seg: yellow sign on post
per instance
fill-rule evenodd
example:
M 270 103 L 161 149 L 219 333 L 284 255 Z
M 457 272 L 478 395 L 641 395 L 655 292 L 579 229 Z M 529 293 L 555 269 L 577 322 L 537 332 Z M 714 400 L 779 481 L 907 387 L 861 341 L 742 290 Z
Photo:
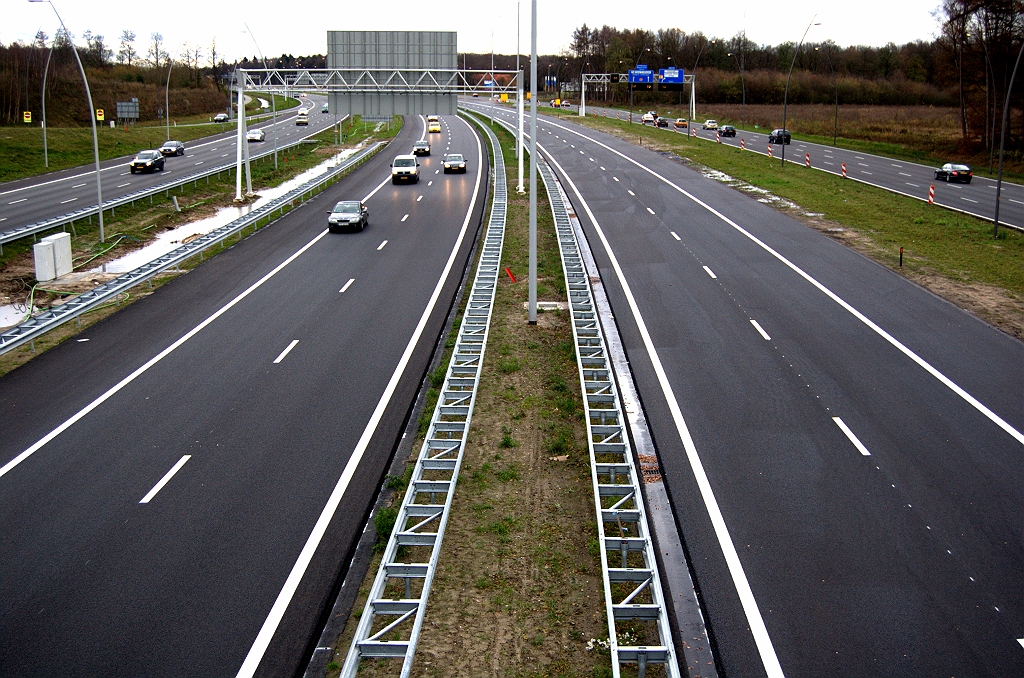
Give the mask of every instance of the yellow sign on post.
M 506 93 L 501 93 L 500 96 L 500 101 L 503 102 L 507 102 L 508 100 L 508 94 Z
M 31 111 L 24 111 L 23 114 L 23 122 L 27 124 L 32 122 L 32 115 Z
M 104 110 L 102 109 L 96 109 L 96 117 L 97 121 L 104 121 Z

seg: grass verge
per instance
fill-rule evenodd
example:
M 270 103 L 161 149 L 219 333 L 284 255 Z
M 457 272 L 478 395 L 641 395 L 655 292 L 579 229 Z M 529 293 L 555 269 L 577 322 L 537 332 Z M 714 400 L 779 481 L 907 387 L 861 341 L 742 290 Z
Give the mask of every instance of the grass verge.
M 539 313 L 536 327 L 526 324 L 526 280 L 514 284 L 505 274 L 500 278 L 480 385 L 458 485 L 413 670 L 415 676 L 483 675 L 522 676 L 611 676 L 609 657 L 598 648 L 587 650 L 589 639 L 607 637 L 600 563 L 595 546 L 597 533 L 580 394 L 569 316 L 566 312 Z M 566 301 L 556 233 L 542 184 L 538 196 L 538 299 Z M 514 172 L 507 173 L 509 199 L 502 265 L 517 274 L 527 271 L 528 201 L 516 194 Z M 339 663 L 348 651 L 355 625 L 380 560 L 373 562 L 355 605 L 353 618 L 338 643 Z M 397 667 L 393 661 L 363 661 L 360 676 L 393 675 Z M 505 151 L 506 168 L 514 168 L 513 138 L 495 127 Z
M 842 242 L 896 272 L 916 282 L 1020 339 L 1024 336 L 1024 234 L 1003 228 L 998 239 L 992 237 L 992 223 L 827 173 L 789 164 L 782 170 L 779 160 L 675 133 L 603 118 L 577 118 L 573 120 L 655 150 L 671 152 L 692 166 L 717 169 L 740 182 L 731 182 L 743 191 L 744 184 L 768 191 L 795 204 L 789 207 L 776 205 L 790 216 Z M 904 247 L 903 266 L 899 266 L 899 248 Z

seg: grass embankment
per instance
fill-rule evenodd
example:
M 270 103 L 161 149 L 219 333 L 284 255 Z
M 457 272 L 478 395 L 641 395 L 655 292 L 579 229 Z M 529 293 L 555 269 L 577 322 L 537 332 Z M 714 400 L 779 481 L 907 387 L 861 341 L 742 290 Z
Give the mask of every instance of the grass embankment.
M 696 164 L 713 168 L 797 204 L 799 208 L 785 210 L 792 216 L 841 241 L 895 271 L 919 283 L 1020 339 L 1024 333 L 1024 234 L 1001 228 L 999 240 L 992 238 L 992 223 L 826 173 L 789 163 L 783 171 L 779 160 L 675 133 L 608 119 L 587 117 L 585 124 L 637 143 L 640 138 L 645 147 L 672 152 Z M 899 266 L 899 247 L 904 247 L 903 268 Z
M 94 162 L 92 134 L 91 127 L 51 127 L 46 130 L 49 167 L 45 166 L 42 129 L 36 124 L 22 127 L 0 127 L 0 156 L 4 159 L 0 166 L 0 182 L 35 176 L 48 172 L 82 166 L 91 167 Z M 133 154 L 143 149 L 159 147 L 167 139 L 167 130 L 163 122 L 149 122 L 133 126 L 110 128 L 108 124 L 97 124 L 97 139 L 101 161 Z M 172 116 L 170 138 L 185 142 L 233 129 L 234 123 L 213 123 L 211 114 L 177 119 Z M 298 100 L 278 96 L 278 112 L 297 106 Z M 246 108 L 248 115 L 261 111 L 259 102 L 254 98 Z
M 971 165 L 976 175 L 995 178 L 996 171 L 988 172 L 990 153 L 983 148 L 965 151 L 962 146 L 958 113 L 955 108 L 920 106 L 869 106 L 839 105 L 836 145 L 841 148 L 937 167 L 948 162 L 964 162 Z M 742 130 L 765 133 L 782 126 L 783 112 L 781 105 L 700 104 L 697 120 L 716 119 L 721 124 L 731 124 Z M 787 125 L 795 139 L 824 145 L 833 146 L 834 107 L 825 105 L 790 105 L 787 112 Z M 1024 181 L 1024 159 L 1020 152 L 1007 151 L 1004 164 L 1004 179 Z M 634 119 L 647 110 L 654 110 L 668 118 L 686 117 L 686 107 L 640 104 L 634 106 Z M 614 106 L 618 110 L 628 113 L 628 107 Z M 605 106 L 597 101 L 594 106 Z M 572 114 L 562 110 L 561 115 Z
M 233 176 L 225 172 L 206 183 L 185 185 L 170 194 L 177 197 L 182 211 L 176 211 L 170 196 L 156 194 L 152 204 L 145 200 L 117 209 L 113 215 L 107 211 L 105 218 L 105 243 L 100 243 L 97 220 L 76 222 L 72 243 L 72 254 L 76 270 L 89 270 L 143 246 L 158 233 L 214 214 L 218 210 L 233 204 L 235 183 Z M 357 120 L 345 124 L 345 145 L 334 146 L 334 130 L 328 129 L 313 137 L 311 141 L 281 152 L 276 171 L 272 155 L 253 162 L 251 170 L 254 191 L 276 187 L 340 151 L 363 142 L 392 138 L 401 127 L 401 119 L 397 118 L 390 131 L 383 129 L 374 133 L 372 125 L 364 132 Z M 34 277 L 33 242 L 30 238 L 4 245 L 0 261 L 0 304 L 26 304 L 31 293 L 35 307 L 43 309 L 115 276 L 98 273 L 66 289 L 56 282 L 38 285 Z M 0 376 L 80 331 L 76 322 L 67 324 L 35 341 L 35 353 L 26 345 L 0 356 Z M 89 313 L 82 317 L 83 328 L 116 311 L 116 305 Z M 149 286 L 138 286 L 120 305 L 150 293 Z M 168 272 L 154 280 L 154 286 L 174 276 L 175 272 Z M 198 258 L 180 267 L 185 271 L 198 264 Z
M 517 284 L 501 274 L 477 400 L 457 488 L 413 670 L 414 676 L 491 675 L 514 676 L 611 676 L 608 653 L 586 650 L 589 639 L 608 637 L 583 413 L 569 315 L 566 311 L 539 313 L 536 327 L 526 324 L 528 246 L 528 199 L 515 193 L 515 172 L 509 171 L 506 237 L 501 266 L 522 277 Z M 566 301 L 556 233 L 542 184 L 538 192 L 538 299 Z M 335 676 L 345 656 L 380 559 L 373 562 L 338 648 L 330 676 Z M 364 660 L 359 675 L 395 675 L 398 665 L 392 660 Z M 512 136 L 495 127 L 503 146 L 506 168 L 515 167 Z M 459 317 L 446 345 L 445 361 L 450 356 Z M 397 477 L 392 482 L 399 502 L 405 487 Z M 444 365 L 433 374 L 435 387 L 440 386 L 445 370 Z M 400 586 L 393 591 L 394 598 L 405 595 Z

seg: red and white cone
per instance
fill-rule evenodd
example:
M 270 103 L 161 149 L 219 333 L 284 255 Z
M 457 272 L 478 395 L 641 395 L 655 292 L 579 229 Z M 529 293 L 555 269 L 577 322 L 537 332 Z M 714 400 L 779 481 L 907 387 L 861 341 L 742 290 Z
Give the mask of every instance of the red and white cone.
M 845 163 L 841 163 L 842 171 L 842 176 L 843 178 L 847 178 L 847 168 Z
M 810 158 L 809 153 L 805 153 L 805 166 L 807 167 L 811 167 Z
M 773 152 L 772 145 L 770 144 L 768 144 L 768 157 L 771 158 L 773 157 Z
M 934 204 L 935 187 L 933 183 L 929 188 L 928 199 L 928 204 Z

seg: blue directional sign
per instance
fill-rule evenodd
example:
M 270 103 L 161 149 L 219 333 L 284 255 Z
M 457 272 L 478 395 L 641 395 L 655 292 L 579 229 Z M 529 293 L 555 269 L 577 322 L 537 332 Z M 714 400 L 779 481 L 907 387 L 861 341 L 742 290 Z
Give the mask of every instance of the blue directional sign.
M 646 67 L 646 65 L 638 65 L 638 69 L 629 70 L 628 75 L 628 79 L 629 83 L 640 84 L 650 84 L 654 82 L 654 72 Z
M 666 69 L 659 69 L 659 81 L 664 84 L 682 84 L 684 81 L 684 69 L 677 69 L 670 68 Z

